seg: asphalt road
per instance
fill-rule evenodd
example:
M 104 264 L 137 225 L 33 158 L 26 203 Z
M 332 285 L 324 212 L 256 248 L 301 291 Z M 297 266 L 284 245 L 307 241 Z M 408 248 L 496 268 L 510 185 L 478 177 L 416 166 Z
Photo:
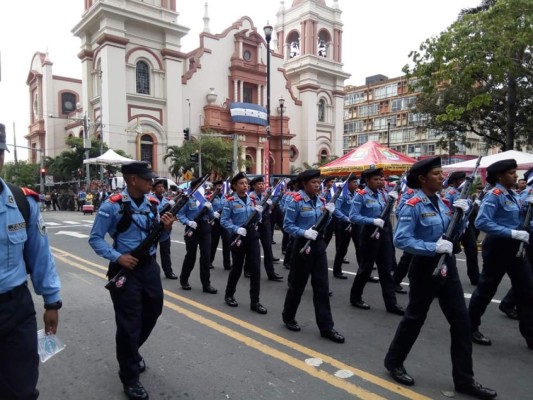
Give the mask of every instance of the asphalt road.
M 349 280 L 330 279 L 332 309 L 336 329 L 346 337 L 346 344 L 336 344 L 320 337 L 315 321 L 310 284 L 306 290 L 296 318 L 302 327 L 302 332 L 289 332 L 281 322 L 281 312 L 287 284 L 268 281 L 262 270 L 261 301 L 268 309 L 268 315 L 259 315 L 249 309 L 248 280 L 241 276 L 235 297 L 241 305 L 233 310 L 224 304 L 223 295 L 228 273 L 222 269 L 221 254 L 215 261 L 211 275 L 212 285 L 220 291 L 214 295 L 202 293 L 197 265 L 191 276 L 192 291 L 184 292 L 176 282 L 163 278 L 166 305 L 154 331 L 141 351 L 147 363 L 147 370 L 140 378 L 153 399 L 304 399 L 308 400 L 339 399 L 441 399 L 454 394 L 451 373 L 449 328 L 436 301 L 405 366 L 417 383 L 413 388 L 401 387 L 391 380 L 383 366 L 383 359 L 401 317 L 385 312 L 379 284 L 367 284 L 363 298 L 373 307 L 368 311 L 356 309 L 349 304 L 349 292 L 356 266 L 353 246 L 344 269 L 350 276 Z M 111 300 L 104 287 L 107 262 L 93 253 L 87 242 L 94 216 L 71 212 L 45 212 L 44 216 L 62 282 L 63 308 L 60 312 L 59 336 L 67 345 L 65 350 L 41 365 L 39 387 L 42 399 L 124 399 L 114 349 L 115 326 Z M 496 306 L 509 287 L 509 280 L 505 277 L 494 300 L 483 317 L 482 331 L 494 341 L 491 347 L 474 346 L 474 370 L 481 383 L 498 391 L 500 399 L 533 399 L 532 362 L 533 352 L 528 350 L 518 330 L 518 323 L 503 315 Z M 176 225 L 172 237 L 173 270 L 179 275 L 184 254 L 183 227 Z M 458 254 L 466 298 L 473 291 L 465 272 L 464 254 Z M 281 234 L 275 233 L 274 255 L 281 258 Z M 398 295 L 399 304 L 407 306 L 407 295 Z M 279 262 L 276 271 L 286 276 L 287 272 Z M 334 255 L 332 243 L 328 254 L 331 267 Z M 40 315 L 42 300 L 35 296 Z M 456 399 L 467 398 L 456 393 Z

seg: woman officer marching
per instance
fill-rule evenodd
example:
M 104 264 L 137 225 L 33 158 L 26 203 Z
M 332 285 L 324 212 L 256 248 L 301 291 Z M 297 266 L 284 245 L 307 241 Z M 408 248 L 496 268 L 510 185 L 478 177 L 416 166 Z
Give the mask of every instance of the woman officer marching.
M 395 246 L 414 255 L 409 270 L 410 287 L 409 303 L 385 358 L 385 367 L 397 382 L 410 386 L 414 385 L 414 380 L 406 371 L 403 364 L 416 340 L 424 323 L 430 306 L 434 298 L 438 297 L 441 309 L 450 325 L 452 373 L 456 391 L 481 399 L 491 399 L 497 396 L 495 391 L 482 386 L 474 380 L 470 324 L 463 291 L 457 269 L 452 243 L 442 238 L 451 220 L 452 212 L 443 202 L 439 195 L 444 179 L 442 172 L 440 156 L 419 161 L 412 166 L 407 177 L 407 183 L 410 188 L 418 189 L 414 197 L 407 201 L 401 210 L 394 238 Z M 447 277 L 433 276 L 434 270 L 442 254 L 446 254 Z M 467 199 L 458 199 L 453 204 L 453 208 L 461 208 L 465 213 L 468 209 Z M 465 228 L 463 221 L 457 229 Z

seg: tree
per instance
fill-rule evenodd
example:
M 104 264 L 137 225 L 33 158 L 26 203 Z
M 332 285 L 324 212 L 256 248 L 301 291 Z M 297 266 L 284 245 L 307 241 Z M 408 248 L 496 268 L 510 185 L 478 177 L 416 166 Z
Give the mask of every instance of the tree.
M 18 186 L 23 187 L 35 187 L 40 181 L 40 166 L 37 164 L 30 164 L 25 161 L 20 161 L 16 164 L 13 162 L 7 162 L 4 166 L 0 175 L 5 181 L 10 182 Z
M 439 36 L 428 39 L 420 45 L 420 50 L 409 53 L 415 66 L 405 66 L 404 71 L 411 80 L 411 88 L 421 92 L 417 99 L 416 110 L 427 115 L 429 119 L 427 127 L 439 130 L 447 136 L 447 141 L 465 141 L 465 133 L 472 132 L 484 138 L 488 145 L 497 146 L 504 150 L 519 148 L 527 144 L 533 144 L 533 138 L 530 133 L 533 129 L 533 60 L 532 55 L 533 33 L 533 17 L 530 0 L 499 0 L 494 2 L 487 0 L 479 7 L 463 15 Z

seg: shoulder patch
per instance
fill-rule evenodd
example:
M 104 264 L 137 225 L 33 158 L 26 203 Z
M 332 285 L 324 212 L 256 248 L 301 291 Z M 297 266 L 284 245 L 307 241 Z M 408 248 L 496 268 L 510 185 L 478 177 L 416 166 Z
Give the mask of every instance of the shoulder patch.
M 122 200 L 122 194 L 118 193 L 109 198 L 108 200 L 113 203 L 116 203 Z
M 363 195 L 367 194 L 367 191 L 364 189 L 362 189 L 358 191 L 358 194 Z
M 326 199 L 324 197 L 320 196 L 319 197 L 319 198 L 325 206 L 326 202 L 327 203 Z
M 206 200 L 210 201 L 213 196 L 213 194 L 211 193 L 205 196 Z
M 499 196 L 504 193 L 498 188 L 496 188 L 492 190 L 492 193 L 497 196 Z
M 233 198 L 233 196 L 229 195 L 225 195 L 225 200 L 228 201 L 232 200 Z
M 21 189 L 23 192 L 25 196 L 33 197 L 38 203 L 40 201 L 40 197 L 39 194 L 32 190 L 26 187 L 22 187 Z
M 159 200 L 155 197 L 152 196 L 148 196 L 148 200 L 152 203 L 153 203 L 157 205 L 159 204 Z
M 410 188 L 405 192 L 410 195 L 415 193 L 416 192 L 412 189 Z
M 414 206 L 420 202 L 423 201 L 418 197 L 414 197 L 405 202 L 407 203 L 406 204 L 410 206 Z
M 302 200 L 303 198 L 300 193 L 295 193 L 293 194 L 292 195 L 292 196 L 294 200 L 294 201 L 298 202 Z

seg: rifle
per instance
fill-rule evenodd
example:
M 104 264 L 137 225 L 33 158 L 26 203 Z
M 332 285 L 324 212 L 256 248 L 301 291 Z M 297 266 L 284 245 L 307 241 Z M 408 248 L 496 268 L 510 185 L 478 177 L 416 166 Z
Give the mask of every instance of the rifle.
M 455 208 L 451 221 L 443 237 L 443 239 L 453 242 L 457 239 L 457 235 L 456 228 L 459 224 L 463 216 L 463 209 Z M 468 196 L 479 167 L 483 155 L 480 155 L 477 160 L 475 167 L 471 174 L 466 179 L 464 183 L 460 194 L 459 199 L 466 199 Z M 433 272 L 433 276 L 438 277 L 436 276 L 446 277 L 447 273 L 447 267 L 445 263 L 446 254 L 441 254 L 438 263 Z
M 390 217 L 394 204 L 396 200 L 392 197 L 388 196 L 387 202 L 386 206 L 381 213 L 378 218 L 387 221 Z M 380 238 L 380 233 L 383 228 L 376 227 L 374 231 L 371 235 L 370 238 L 377 240 Z M 395 191 L 400 195 L 401 183 L 405 175 L 405 172 L 400 179 L 396 183 L 393 189 Z
M 130 255 L 140 260 L 148 252 L 150 248 L 158 242 L 164 230 L 163 224 L 159 222 L 156 222 L 145 239 L 134 249 L 130 253 Z M 181 210 L 193 195 L 208 179 L 209 175 L 206 175 L 187 195 L 181 194 L 175 197 L 173 205 L 165 212 L 169 212 L 174 216 Z M 105 289 L 112 290 L 121 287 L 125 280 L 123 277 L 127 271 L 125 268 L 121 268 L 117 274 L 105 285 Z M 165 210 L 166 206 L 165 207 L 162 211 Z
M 209 209 L 203 205 L 202 209 L 194 219 L 194 222 L 199 223 L 202 219 L 209 211 Z M 190 226 L 186 226 L 184 233 L 184 235 L 190 237 L 193 235 L 194 231 Z M 213 197 L 217 196 L 221 189 L 217 188 L 213 193 L 212 197 Z M 208 221 L 208 225 L 209 223 L 210 225 L 212 220 L 214 223 L 214 217 L 213 219 Z
M 316 224 L 311 227 L 311 229 L 314 229 L 320 233 L 326 226 L 328 221 L 329 212 L 325 208 Z M 337 187 L 337 189 L 334 195 L 327 204 L 333 203 L 334 204 L 340 196 L 344 188 L 344 185 L 346 185 L 352 177 L 353 173 L 351 173 L 344 182 L 344 184 Z M 310 254 L 310 247 L 312 240 L 309 238 L 298 254 Z
M 529 227 L 533 216 L 533 204 L 529 203 L 526 214 L 523 221 L 522 222 L 521 226 L 521 230 L 524 230 L 529 231 Z M 515 256 L 517 258 L 524 258 L 525 254 L 525 247 L 526 243 L 524 242 L 520 242 L 520 245 L 518 250 Z
M 258 213 L 255 209 L 254 210 L 242 227 L 246 229 L 247 231 L 255 227 L 257 223 L 254 220 Z M 272 194 L 281 183 L 282 181 L 280 180 L 277 185 L 273 188 L 268 189 L 265 196 L 259 205 L 263 207 L 270 198 Z M 237 235 L 237 237 L 231 242 L 230 247 L 236 245 L 237 247 L 241 245 L 242 241 L 242 235 Z

